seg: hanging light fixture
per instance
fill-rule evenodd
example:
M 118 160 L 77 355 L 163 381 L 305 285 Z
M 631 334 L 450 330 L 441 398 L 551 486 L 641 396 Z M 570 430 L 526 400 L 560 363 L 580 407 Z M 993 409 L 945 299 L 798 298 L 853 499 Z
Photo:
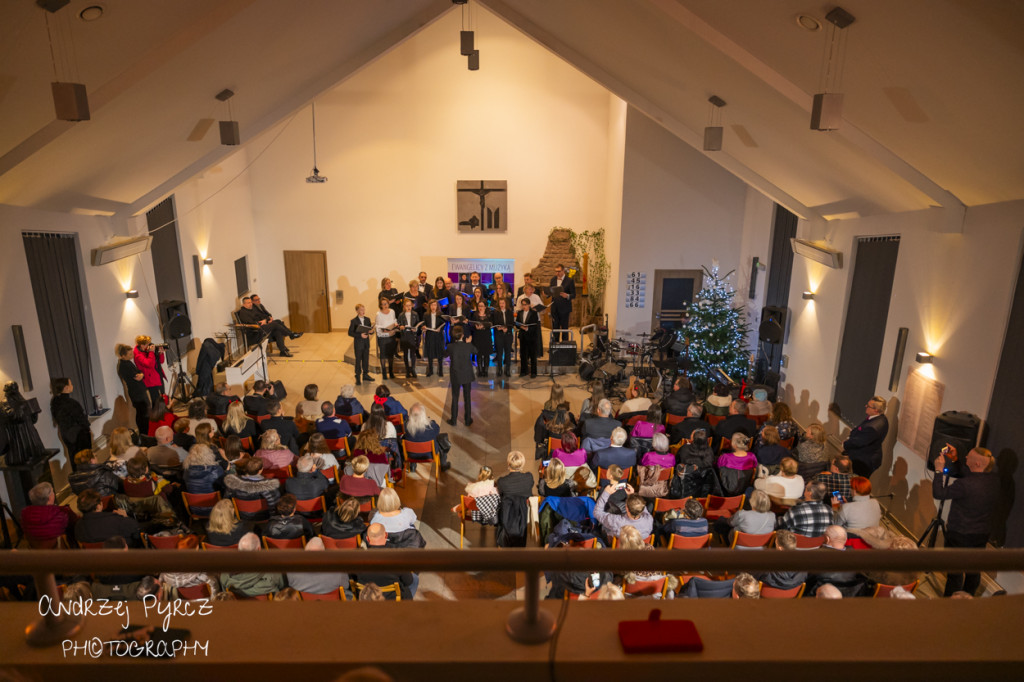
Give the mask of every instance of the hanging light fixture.
M 51 25 L 51 17 L 68 4 L 68 0 L 37 0 L 36 4 L 46 11 L 46 25 L 54 76 L 51 86 L 55 115 L 57 120 L 76 122 L 91 120 L 86 87 L 83 83 L 62 80 L 58 67 L 58 52 L 63 56 L 63 74 L 67 80 L 77 73 L 77 65 L 74 53 L 73 37 L 70 38 L 71 48 L 58 39 L 55 44 L 53 33 L 54 29 Z M 67 36 L 71 35 L 71 25 L 68 21 L 66 28 Z M 67 12 L 63 18 L 68 19 Z M 55 16 L 54 23 L 59 20 Z
M 472 18 L 469 11 L 468 0 L 452 0 L 454 5 L 461 5 L 462 19 L 462 25 L 460 33 L 460 54 L 467 57 L 467 61 L 468 69 L 472 71 L 479 70 L 479 50 L 475 49 L 475 33 L 472 29 Z M 469 30 L 467 30 L 467 16 L 469 19 Z
M 703 151 L 719 151 L 722 149 L 723 137 L 723 128 L 721 124 L 721 108 L 725 106 L 726 102 L 717 96 L 713 94 L 708 100 L 710 105 L 708 119 L 708 124 L 704 130 L 704 138 Z
M 308 183 L 312 183 L 317 184 L 326 182 L 329 179 L 325 176 L 321 176 L 317 164 L 316 132 L 315 113 L 315 101 L 311 104 L 312 114 L 313 148 L 314 162 L 311 175 L 304 180 Z
M 229 116 L 227 121 L 219 121 L 219 125 L 221 144 L 227 146 L 236 146 L 240 144 L 240 134 L 238 121 L 233 120 L 232 111 L 230 101 L 235 93 L 229 89 L 224 89 L 215 96 L 217 100 L 227 103 Z
M 820 93 L 814 94 L 810 126 L 811 130 L 826 131 L 839 129 L 842 118 L 843 93 L 838 92 L 841 87 L 846 45 L 845 36 L 845 29 L 855 21 L 854 17 L 842 8 L 837 6 L 830 11 L 825 17 L 828 23 L 826 34 L 826 42 L 820 79 Z

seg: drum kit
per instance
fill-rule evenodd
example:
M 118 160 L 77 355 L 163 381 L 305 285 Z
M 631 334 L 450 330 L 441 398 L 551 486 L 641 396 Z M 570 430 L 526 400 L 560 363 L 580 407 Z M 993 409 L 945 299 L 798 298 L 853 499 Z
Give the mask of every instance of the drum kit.
M 658 329 L 654 334 L 645 333 L 633 334 L 618 332 L 619 339 L 610 339 L 606 327 L 599 327 L 595 329 L 592 345 L 581 356 L 579 375 L 584 381 L 603 380 L 606 394 L 611 395 L 623 393 L 615 388 L 617 383 L 632 377 L 647 383 L 648 395 L 654 395 L 667 380 L 669 385 L 676 374 L 687 370 L 690 362 L 686 356 L 686 343 L 681 330 Z M 660 359 L 655 360 L 656 353 Z

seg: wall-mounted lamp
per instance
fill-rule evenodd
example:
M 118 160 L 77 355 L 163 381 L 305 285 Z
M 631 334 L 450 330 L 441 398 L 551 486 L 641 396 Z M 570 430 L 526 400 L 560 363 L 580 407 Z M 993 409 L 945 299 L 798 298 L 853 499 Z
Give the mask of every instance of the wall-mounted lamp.
M 213 259 L 209 257 L 203 259 L 203 264 L 206 265 L 212 265 L 213 263 Z
M 932 364 L 934 361 L 934 356 L 926 352 L 918 352 L 915 359 L 917 363 L 928 364 Z
M 139 297 L 139 293 L 138 290 L 132 289 L 125 292 L 125 294 L 126 298 L 130 299 L 134 299 Z
M 804 291 L 802 294 L 802 299 L 805 300 L 814 300 L 815 298 L 815 293 L 811 291 Z

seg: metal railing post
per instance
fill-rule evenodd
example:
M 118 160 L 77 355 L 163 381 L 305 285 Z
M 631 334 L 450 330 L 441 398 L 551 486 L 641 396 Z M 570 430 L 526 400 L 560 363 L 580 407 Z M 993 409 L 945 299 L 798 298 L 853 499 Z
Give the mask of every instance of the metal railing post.
M 509 616 L 506 625 L 506 631 L 510 638 L 519 643 L 526 644 L 540 644 L 549 640 L 554 633 L 556 624 L 555 619 L 549 612 L 540 609 L 540 571 L 532 570 L 526 572 L 525 588 L 524 592 L 525 600 L 524 606 L 514 610 Z
M 33 573 L 37 593 L 40 599 L 45 595 L 50 597 L 50 608 L 46 609 L 46 613 L 26 628 L 26 641 L 30 646 L 39 647 L 53 646 L 73 637 L 80 631 L 84 621 L 84 615 L 73 615 L 66 613 L 59 615 L 54 614 L 61 602 L 53 572 L 47 573 Z

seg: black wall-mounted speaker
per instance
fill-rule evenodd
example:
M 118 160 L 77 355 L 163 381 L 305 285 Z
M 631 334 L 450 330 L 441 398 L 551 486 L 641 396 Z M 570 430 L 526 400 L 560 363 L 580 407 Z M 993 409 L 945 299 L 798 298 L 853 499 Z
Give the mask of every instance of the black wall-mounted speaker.
M 787 309 L 782 307 L 774 306 L 765 306 L 762 310 L 761 322 L 758 330 L 759 334 L 759 340 L 766 343 L 778 344 L 783 341 L 787 314 Z

